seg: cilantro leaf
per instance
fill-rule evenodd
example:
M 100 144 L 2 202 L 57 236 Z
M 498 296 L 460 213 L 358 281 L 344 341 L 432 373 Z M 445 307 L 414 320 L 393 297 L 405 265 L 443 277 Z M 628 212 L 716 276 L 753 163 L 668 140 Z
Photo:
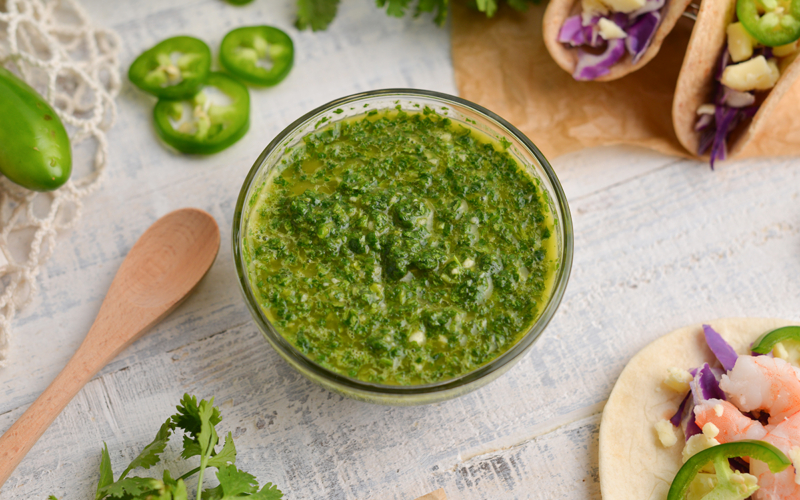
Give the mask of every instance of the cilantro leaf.
M 222 488 L 219 484 L 217 487 L 207 489 L 202 493 L 201 498 L 203 500 L 220 500 L 224 498 L 224 493 Z
M 201 432 L 202 420 L 200 414 L 200 406 L 205 400 L 202 401 L 198 404 L 196 397 L 185 394 L 180 403 L 176 408 L 178 413 L 171 417 L 174 427 L 182 429 L 193 437 L 195 437 Z M 213 406 L 213 413 L 208 420 L 211 425 L 215 426 L 220 423 L 222 419 L 218 409 Z
M 219 439 L 216 431 L 215 426 L 221 420 L 218 409 L 213 406 L 213 397 L 210 401 L 202 400 L 198 406 L 198 414 L 201 424 L 199 433 L 196 434 L 196 439 L 200 446 L 201 456 L 205 458 L 210 457 Z
M 380 8 L 387 7 L 387 14 L 391 16 L 398 17 L 402 17 L 405 15 L 406 11 L 412 0 L 376 0 L 376 5 Z
M 130 471 L 138 467 L 148 469 L 160 461 L 159 455 L 165 450 L 170 436 L 175 426 L 170 417 L 160 428 L 154 440 L 143 449 L 140 453 L 121 474 L 120 479 L 125 478 Z
M 107 445 L 104 441 L 104 447 L 101 452 L 100 475 L 95 497 L 98 500 L 102 498 L 101 494 L 101 490 L 114 482 L 112 467 L 110 461 L 110 457 Z
M 147 494 L 154 494 L 164 489 L 164 483 L 156 479 L 150 478 L 131 477 L 120 480 L 105 487 L 100 489 L 101 498 L 108 496 L 115 498 L 136 498 L 143 497 Z
M 339 0 L 298 0 L 298 11 L 296 25 L 298 29 L 302 30 L 310 27 L 314 31 L 325 30 L 333 20 L 338 10 Z
M 182 479 L 174 480 L 168 470 L 165 470 L 163 474 L 163 482 L 165 486 L 164 494 L 157 500 L 165 499 L 163 500 L 188 500 L 188 491 L 185 483 Z
M 283 498 L 283 494 L 276 486 L 271 483 L 266 483 L 261 490 L 254 494 L 249 497 L 253 500 L 280 500 Z
M 228 432 L 221 450 L 217 453 L 216 446 L 220 442 L 216 427 L 222 419 L 218 408 L 213 406 L 214 399 L 197 401 L 196 397 L 185 394 L 176 414 L 170 417 L 160 428 L 154 440 L 144 448 L 115 483 L 107 444 L 101 451 L 100 475 L 95 500 L 188 500 L 188 490 L 184 479 L 198 473 L 197 500 L 231 500 L 249 497 L 253 500 L 280 500 L 284 495 L 271 483 L 267 483 L 261 490 L 254 476 L 237 468 L 234 463 L 237 455 L 232 433 Z M 164 470 L 162 479 L 125 476 L 136 468 L 149 469 L 160 461 L 159 455 L 164 451 L 173 432 L 177 428 L 184 430 L 184 449 L 181 456 L 185 458 L 200 456 L 200 466 L 175 480 L 168 470 Z M 218 468 L 217 477 L 220 484 L 213 488 L 202 491 L 204 471 L 208 466 Z M 52 494 L 47 500 L 58 500 Z
M 197 441 L 185 435 L 183 438 L 183 450 L 180 456 L 186 459 L 195 456 L 199 456 L 201 453 L 200 445 Z
M 209 459 L 208 466 L 212 466 L 220 469 L 228 464 L 233 464 L 236 459 L 236 451 L 232 436 L 230 431 L 226 437 L 224 445 L 221 451 Z
M 258 482 L 254 476 L 246 472 L 237 469 L 235 465 L 228 465 L 219 469 L 217 473 L 217 477 L 224 493 L 224 499 L 235 497 L 244 494 L 251 494 L 256 492 L 258 487 Z

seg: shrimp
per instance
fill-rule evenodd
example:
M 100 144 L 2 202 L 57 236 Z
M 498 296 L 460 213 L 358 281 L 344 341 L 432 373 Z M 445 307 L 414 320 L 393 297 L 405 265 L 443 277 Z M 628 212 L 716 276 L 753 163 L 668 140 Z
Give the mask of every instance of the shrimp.
M 800 371 L 782 360 L 766 357 L 740 356 L 729 374 L 723 375 L 720 385 L 734 404 L 719 400 L 709 400 L 695 407 L 696 424 L 702 428 L 710 422 L 720 431 L 716 438 L 721 443 L 749 439 L 759 439 L 772 444 L 788 455 L 793 447 L 800 446 Z M 752 497 L 756 500 L 787 500 L 800 498 L 800 485 L 796 481 L 797 470 L 793 466 L 777 474 L 772 473 L 763 462 L 752 460 L 750 473 L 758 477 L 759 488 Z M 764 411 L 769 414 L 768 424 L 764 425 L 741 413 L 755 410 Z
M 767 430 L 760 422 L 743 415 L 731 402 L 714 399 L 710 399 L 704 403 L 695 407 L 696 424 L 702 429 L 708 423 L 712 423 L 720 431 L 716 438 L 719 442 L 723 443 L 745 439 L 761 440 L 766 436 Z
M 795 467 L 790 467 L 780 473 L 775 474 L 770 472 L 766 464 L 757 460 L 751 462 L 750 473 L 758 477 L 759 490 L 752 496 L 756 500 L 772 500 L 795 499 L 800 498 L 800 485 L 796 481 L 796 468 L 799 464 L 795 464 Z M 800 411 L 794 415 L 775 426 L 762 440 L 772 444 L 788 455 L 792 448 L 800 445 Z
M 702 428 L 710 422 L 720 430 L 716 438 L 721 443 L 750 439 L 755 439 L 765 441 L 774 445 L 786 454 L 794 447 L 800 446 L 800 412 L 774 426 L 766 426 L 744 415 L 733 405 L 726 401 L 711 399 L 695 408 L 696 424 Z M 758 478 L 759 488 L 753 496 L 754 500 L 787 500 L 800 498 L 800 485 L 795 482 L 795 467 L 790 467 L 778 474 L 771 473 L 766 464 L 757 460 L 751 462 L 750 473 Z
M 776 425 L 800 411 L 800 371 L 782 359 L 763 356 L 756 357 L 748 356 L 740 356 L 732 370 L 721 378 L 720 387 L 740 410 L 747 412 L 755 410 L 766 411 L 770 414 L 769 425 Z

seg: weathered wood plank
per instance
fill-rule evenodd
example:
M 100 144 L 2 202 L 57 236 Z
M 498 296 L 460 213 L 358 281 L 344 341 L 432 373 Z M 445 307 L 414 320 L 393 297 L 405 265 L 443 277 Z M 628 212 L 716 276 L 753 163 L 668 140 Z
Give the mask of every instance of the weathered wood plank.
M 626 359 L 653 338 L 685 324 L 726 316 L 779 316 L 799 320 L 800 174 L 797 160 L 752 161 L 720 166 L 716 172 L 697 162 L 678 160 L 631 148 L 607 148 L 576 153 L 553 161 L 569 196 L 575 222 L 576 254 L 572 279 L 559 312 L 541 339 L 515 368 L 488 387 L 454 401 L 420 408 L 384 408 L 346 400 L 313 386 L 290 369 L 258 334 L 239 295 L 229 244 L 223 243 L 217 262 L 194 295 L 157 329 L 127 350 L 83 390 L 32 451 L 0 493 L 0 500 L 42 498 L 53 492 L 63 499 L 92 495 L 102 440 L 107 441 L 118 472 L 148 442 L 184 391 L 218 399 L 225 417 L 223 427 L 236 435 L 241 467 L 279 485 L 292 498 L 359 499 L 412 499 L 443 486 L 450 498 L 598 498 L 596 455 L 597 415 Z M 252 131 L 235 147 L 206 159 L 172 154 L 158 144 L 149 125 L 152 100 L 127 85 L 120 99 L 120 120 L 111 133 L 111 168 L 104 189 L 87 200 L 80 226 L 59 239 L 59 250 L 43 272 L 40 297 L 17 321 L 19 336 L 12 353 L 17 361 L 0 373 L 0 432 L 8 428 L 68 360 L 91 323 L 117 267 L 138 235 L 159 216 L 182 205 L 204 208 L 217 217 L 226 243 L 240 182 L 265 144 L 286 125 L 317 105 L 348 93 L 382 87 L 410 86 L 454 93 L 447 35 L 424 19 L 390 19 L 369 0 L 345 3 L 335 25 L 326 33 L 298 33 L 291 28 L 294 1 L 256 2 L 239 10 L 219 0 L 138 1 L 135 13 L 100 0 L 84 0 L 97 22 L 116 28 L 125 40 L 124 67 L 143 49 L 173 32 L 201 35 L 215 48 L 224 33 L 236 26 L 261 22 L 285 27 L 295 39 L 298 59 L 289 80 L 274 89 L 254 90 Z M 169 449 L 174 464 L 178 449 Z

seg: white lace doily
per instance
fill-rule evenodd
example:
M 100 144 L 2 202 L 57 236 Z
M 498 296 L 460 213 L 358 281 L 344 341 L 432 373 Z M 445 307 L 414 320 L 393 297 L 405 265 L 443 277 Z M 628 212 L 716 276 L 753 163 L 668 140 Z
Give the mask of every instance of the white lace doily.
M 116 118 L 115 98 L 120 88 L 118 55 L 120 44 L 118 36 L 112 31 L 93 26 L 81 6 L 74 0 L 0 0 L 0 64 L 20 76 L 40 93 L 56 109 L 70 136 L 73 154 L 73 171 L 71 179 L 55 192 L 37 193 L 21 188 L 0 175 L 0 367 L 7 363 L 12 320 L 16 312 L 30 302 L 37 292 L 37 276 L 43 264 L 54 253 L 56 232 L 74 225 L 79 217 L 83 198 L 99 187 L 107 162 L 107 143 L 105 134 Z

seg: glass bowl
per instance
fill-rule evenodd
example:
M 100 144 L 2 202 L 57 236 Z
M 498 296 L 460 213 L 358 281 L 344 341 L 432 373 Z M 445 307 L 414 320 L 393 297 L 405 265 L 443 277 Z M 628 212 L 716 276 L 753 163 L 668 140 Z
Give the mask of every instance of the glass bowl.
M 287 127 L 269 144 L 256 161 L 244 181 L 234 213 L 232 234 L 233 256 L 241 290 L 247 305 L 260 331 L 280 356 L 305 377 L 327 389 L 357 400 L 388 405 L 416 405 L 434 403 L 459 396 L 485 385 L 504 373 L 520 360 L 541 334 L 555 313 L 566 288 L 573 259 L 573 231 L 571 217 L 565 195 L 554 171 L 537 147 L 515 127 L 489 110 L 460 98 L 437 92 L 409 89 L 385 89 L 356 94 L 332 101 L 308 113 Z M 246 267 L 243 250 L 248 220 L 246 210 L 257 186 L 261 185 L 273 169 L 277 168 L 287 149 L 302 143 L 302 138 L 323 123 L 327 124 L 375 110 L 399 107 L 412 113 L 427 106 L 435 110 L 446 110 L 447 117 L 455 122 L 479 131 L 494 139 L 505 138 L 510 144 L 507 150 L 539 183 L 554 220 L 558 260 L 550 297 L 539 318 L 517 343 L 496 358 L 468 373 L 431 384 L 399 386 L 366 382 L 334 372 L 317 364 L 299 351 L 275 329 L 256 300 Z

